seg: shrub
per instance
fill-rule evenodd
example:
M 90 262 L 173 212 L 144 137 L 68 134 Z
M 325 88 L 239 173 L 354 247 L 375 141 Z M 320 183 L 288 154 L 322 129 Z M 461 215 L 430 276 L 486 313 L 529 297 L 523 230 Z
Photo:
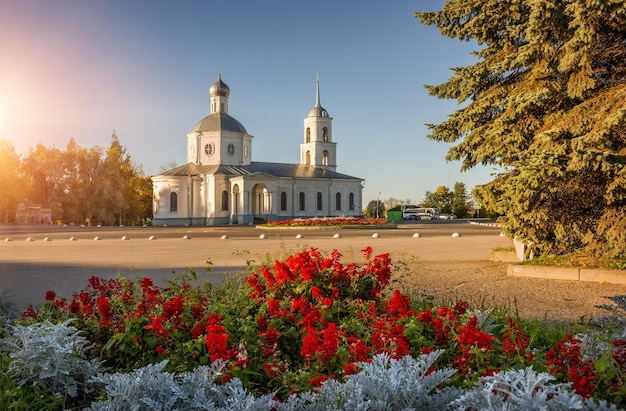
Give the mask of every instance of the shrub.
M 77 329 L 68 324 L 73 320 L 68 320 L 57 325 L 47 321 L 26 326 L 19 325 L 9 326 L 10 333 L 0 341 L 0 345 L 8 354 L 11 361 L 8 367 L 8 373 L 18 379 L 18 387 L 27 384 L 35 384 L 48 393 L 57 394 L 61 396 L 80 397 L 92 391 L 86 381 L 102 369 L 96 359 L 89 360 L 85 357 L 90 343 L 80 335 Z

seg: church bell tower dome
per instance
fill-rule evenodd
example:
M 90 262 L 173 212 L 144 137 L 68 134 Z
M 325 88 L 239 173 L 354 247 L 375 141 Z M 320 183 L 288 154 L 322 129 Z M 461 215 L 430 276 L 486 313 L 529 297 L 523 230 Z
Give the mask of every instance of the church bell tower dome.
M 212 96 L 217 96 L 228 97 L 230 93 L 230 88 L 221 80 L 221 76 L 222 75 L 218 74 L 218 78 L 216 82 L 215 82 L 210 86 L 209 93 Z

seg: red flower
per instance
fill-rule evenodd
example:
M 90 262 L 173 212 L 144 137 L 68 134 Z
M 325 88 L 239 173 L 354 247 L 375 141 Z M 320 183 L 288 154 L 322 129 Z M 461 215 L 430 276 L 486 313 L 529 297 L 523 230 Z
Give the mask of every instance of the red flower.
M 97 301 L 98 311 L 100 315 L 101 319 L 100 318 L 99 324 L 101 328 L 105 328 L 110 326 L 112 322 L 112 317 L 113 311 L 108 299 L 105 295 L 101 295 Z
M 366 260 L 370 260 L 371 259 L 372 251 L 373 253 L 372 247 L 368 246 L 360 251 L 364 252 L 363 253 Z
M 219 319 L 217 315 L 212 315 L 206 328 L 207 334 L 204 343 L 207 347 L 210 354 L 211 361 L 215 361 L 219 359 L 229 360 L 234 356 L 234 351 L 228 349 L 228 344 L 229 334 L 224 331 L 224 327 L 219 323 Z
M 274 317 L 279 317 L 280 315 L 280 300 L 276 299 L 267 299 L 268 308 L 268 312 L 269 316 Z
M 338 350 L 340 341 L 339 336 L 343 334 L 337 327 L 335 323 L 329 323 L 327 327 L 321 332 L 322 341 L 321 352 L 322 362 L 328 363 Z
M 276 261 L 274 265 L 274 269 L 276 270 L 276 283 L 282 283 L 292 281 L 296 278 L 295 277 L 290 268 L 286 263 L 282 262 Z
M 348 360 L 351 362 L 360 362 L 365 361 L 370 358 L 371 349 L 364 341 L 356 337 L 351 336 L 346 338 L 348 343 L 348 347 L 350 354 Z
M 394 290 L 392 297 L 390 297 L 387 303 L 387 311 L 394 319 L 403 318 L 415 314 L 410 305 L 410 301 L 408 297 L 401 294 L 399 290 Z
M 507 318 L 507 329 L 502 338 L 502 352 L 508 357 L 512 355 L 518 355 L 523 356 L 530 345 L 530 339 L 526 334 L 519 329 L 519 325 L 514 322 L 512 318 Z M 532 361 L 531 353 L 529 355 L 529 361 Z
M 466 326 L 460 326 L 457 328 L 459 332 L 456 338 L 457 338 L 461 347 L 468 347 L 475 346 L 481 349 L 492 350 L 492 346 L 491 342 L 496 338 L 488 333 L 487 333 L 480 330 L 476 316 L 471 317 Z
M 52 301 L 56 298 L 56 294 L 55 291 L 50 290 L 46 292 L 45 299 L 47 301 Z
M 390 324 L 380 317 L 373 326 L 372 343 L 374 349 L 376 353 L 386 352 L 393 358 L 397 359 L 401 358 L 409 353 L 409 344 L 404 334 L 404 327 L 400 324 Z
M 302 340 L 301 354 L 306 363 L 312 360 L 320 349 L 320 339 L 318 338 L 316 330 L 311 327 L 307 327 L 306 332 Z
M 22 316 L 24 318 L 35 318 L 36 316 L 37 315 L 35 310 L 31 304 L 23 313 Z
M 344 371 L 344 375 L 348 376 L 349 375 L 357 374 L 359 372 L 359 368 L 354 364 L 350 363 L 351 364 L 343 364 Z
M 152 319 L 152 323 L 149 325 L 144 326 L 144 329 L 152 329 L 155 335 L 160 336 L 167 337 L 168 333 L 167 331 L 162 328 L 163 318 L 159 316 L 150 316 Z
M 312 286 L 311 291 L 312 295 L 316 300 L 321 301 L 324 297 L 322 290 L 318 287 L 316 286 Z
M 553 349 L 549 350 L 546 354 L 547 359 L 546 364 L 550 369 L 550 374 L 559 374 L 569 379 L 573 384 L 576 393 L 586 398 L 590 398 L 595 388 L 595 370 L 593 361 L 583 361 L 580 355 L 580 340 L 574 338 L 570 335 L 566 335 L 564 339 L 556 343 Z
M 184 297 L 181 295 L 171 298 L 164 303 L 163 308 L 163 317 L 166 319 L 170 319 L 182 315 L 184 308 Z
M 261 282 L 257 273 L 254 273 L 249 276 L 245 278 L 246 283 L 253 289 L 249 293 L 249 297 L 252 301 L 258 298 L 262 298 L 265 294 L 265 286 Z
M 271 272 L 270 272 L 269 268 L 265 266 L 261 268 L 261 272 L 266 282 L 267 287 L 272 288 L 275 282 L 275 279 Z
M 259 334 L 260 337 L 264 338 L 263 346 L 262 351 L 264 357 L 268 357 L 276 353 L 277 347 L 277 341 L 281 334 L 271 327 L 264 333 Z
M 325 375 L 319 375 L 308 381 L 312 386 L 316 388 L 320 387 L 323 383 L 324 382 L 330 378 L 329 376 Z

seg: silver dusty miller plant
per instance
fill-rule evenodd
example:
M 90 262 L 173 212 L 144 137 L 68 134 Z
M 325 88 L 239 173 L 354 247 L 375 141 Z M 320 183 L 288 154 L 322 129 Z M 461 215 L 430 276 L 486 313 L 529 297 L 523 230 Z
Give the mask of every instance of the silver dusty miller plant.
M 442 389 L 438 387 L 454 374 L 455 370 L 431 371 L 432 365 L 443 351 L 439 350 L 416 360 L 408 356 L 400 360 L 390 359 L 386 354 L 377 355 L 371 363 L 357 363 L 362 371 L 349 377 L 344 384 L 330 379 L 316 392 L 309 392 L 291 396 L 284 402 L 275 401 L 273 394 L 256 397 L 246 391 L 240 380 L 235 378 L 222 385 L 213 383 L 223 367 L 222 363 L 216 362 L 209 366 L 202 366 L 191 372 L 176 375 L 164 371 L 167 361 L 141 368 L 128 373 L 101 374 L 91 379 L 92 383 L 104 385 L 106 400 L 92 403 L 89 411 L 122 410 L 145 411 L 172 410 L 274 410 L 281 411 L 304 410 L 399 410 L 406 409 L 421 410 L 444 409 L 446 404 L 459 397 L 465 391 L 454 388 Z
M 103 370 L 98 361 L 87 359 L 86 354 L 89 348 L 89 343 L 87 339 L 80 335 L 78 330 L 70 325 L 71 319 L 57 325 L 47 320 L 27 326 L 17 325 L 9 325 L 7 334 L 0 342 L 0 348 L 8 353 L 11 360 L 8 367 L 9 373 L 17 379 L 19 385 L 30 384 L 37 384 L 47 392 L 64 396 L 77 397 L 91 391 L 85 381 Z
M 544 411 L 581 410 L 608 410 L 617 411 L 616 407 L 605 402 L 596 403 L 591 399 L 585 399 L 570 390 L 572 384 L 551 384 L 555 378 L 548 374 L 534 371 L 532 367 L 528 367 L 522 370 L 510 370 L 500 372 L 492 376 L 482 377 L 474 386 L 472 390 L 468 391 L 453 403 L 454 409 L 463 410 L 520 410 L 540 410 Z
M 101 374 L 91 379 L 92 383 L 105 385 L 106 400 L 92 403 L 89 411 L 127 411 L 204 410 L 253 410 L 263 411 L 270 410 L 275 402 L 272 395 L 268 395 L 257 398 L 246 391 L 239 379 L 233 379 L 222 385 L 215 384 L 215 380 L 220 374 L 224 364 L 218 361 L 209 366 L 201 366 L 190 372 L 182 373 L 177 375 L 164 371 L 167 361 L 162 362 L 137 369 L 128 373 Z
M 416 359 L 406 356 L 398 360 L 391 358 L 386 354 L 379 354 L 373 357 L 371 362 L 361 362 L 356 364 L 359 369 L 359 373 L 347 377 L 346 382 L 340 384 L 334 381 L 330 381 L 323 385 L 318 393 L 330 407 L 325 409 L 357 410 L 442 410 L 465 391 L 461 389 L 452 387 L 440 388 L 456 371 L 451 369 L 433 370 L 435 363 L 444 350 L 436 350 L 429 354 L 425 354 Z

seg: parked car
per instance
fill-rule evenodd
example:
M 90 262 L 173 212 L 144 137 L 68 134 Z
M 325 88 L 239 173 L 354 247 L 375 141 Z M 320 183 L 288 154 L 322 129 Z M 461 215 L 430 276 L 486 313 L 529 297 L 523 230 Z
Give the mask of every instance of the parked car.
M 418 218 L 419 217 L 415 214 L 408 214 L 403 218 L 406 220 L 417 220 Z
M 440 214 L 439 219 L 445 219 L 443 220 L 450 219 L 455 219 L 458 217 L 454 214 Z

